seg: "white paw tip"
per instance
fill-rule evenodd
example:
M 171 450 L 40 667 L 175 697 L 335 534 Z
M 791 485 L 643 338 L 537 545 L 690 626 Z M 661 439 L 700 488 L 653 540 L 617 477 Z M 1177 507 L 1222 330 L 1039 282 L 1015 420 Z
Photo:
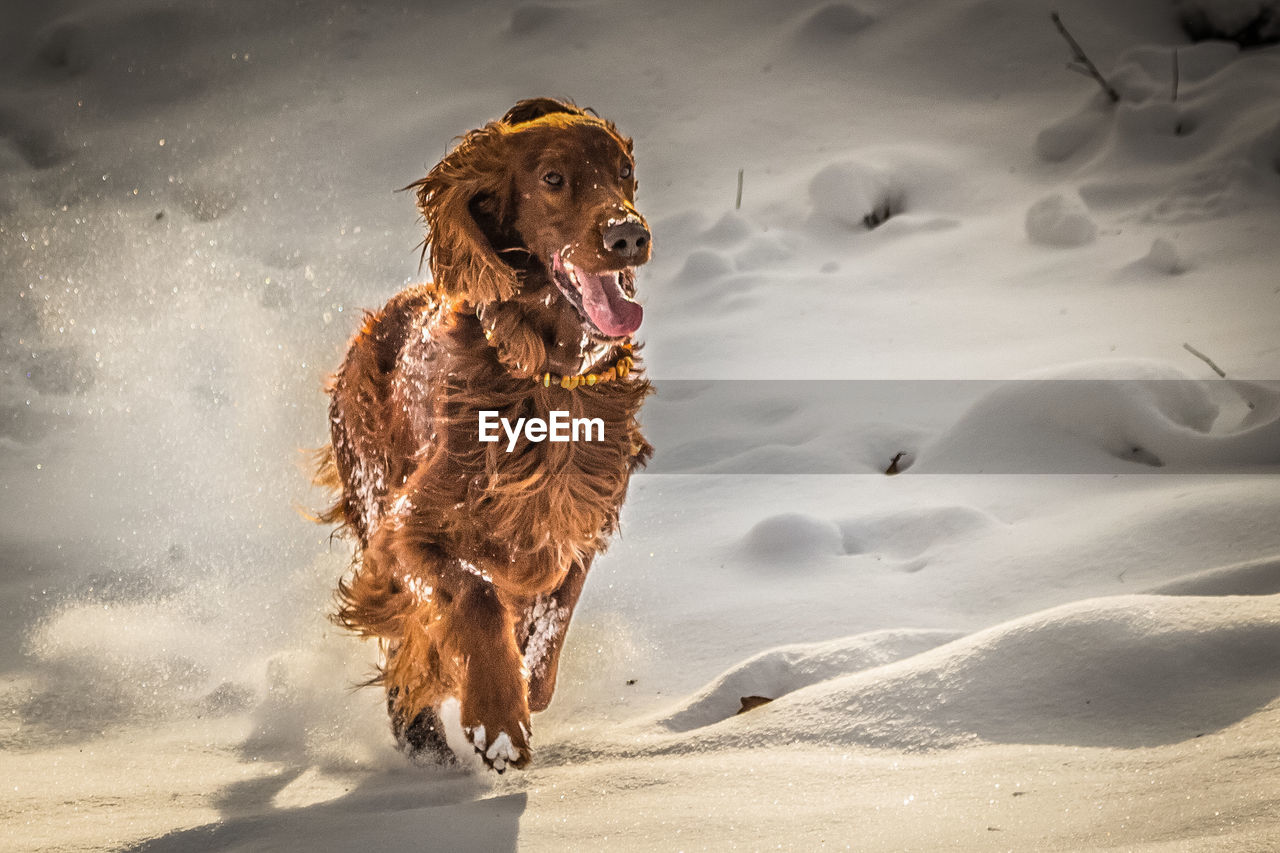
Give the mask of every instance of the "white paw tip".
M 485 754 L 486 758 L 493 762 L 496 769 L 500 763 L 504 764 L 509 761 L 513 762 L 519 759 L 519 752 L 506 732 L 500 732 Z

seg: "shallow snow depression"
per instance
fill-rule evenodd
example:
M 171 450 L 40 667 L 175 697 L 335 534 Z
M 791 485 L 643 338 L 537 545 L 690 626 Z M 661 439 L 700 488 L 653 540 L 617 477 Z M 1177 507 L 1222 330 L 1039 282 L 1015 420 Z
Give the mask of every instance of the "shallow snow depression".
M 1225 29 L 1270 3 L 1067 2 L 1055 8 L 1121 98 L 1062 68 L 1070 53 L 1039 3 L 987 2 L 740 4 L 491 4 L 426 9 L 381 1 L 308 11 L 277 2 L 221 7 L 77 0 L 9 9 L 0 42 L 0 462 L 4 475 L 0 709 L 3 836 L 20 849 L 342 849 L 427 843 L 445 849 L 848 847 L 856 849 L 1266 849 L 1280 843 L 1280 636 L 1280 372 L 1280 129 L 1278 48 L 1188 39 L 1178 14 Z M 378 691 L 356 690 L 371 654 L 324 619 L 350 550 L 293 509 L 320 505 L 298 460 L 326 435 L 322 382 L 361 315 L 418 276 L 412 201 L 392 191 L 422 176 L 458 135 L 535 94 L 571 95 L 634 135 L 642 203 L 652 216 L 656 259 L 638 273 L 645 360 L 660 389 L 644 413 L 658 456 L 632 487 L 620 538 L 594 569 L 568 639 L 555 703 L 533 721 L 540 754 L 530 771 L 503 776 L 410 766 L 395 752 Z

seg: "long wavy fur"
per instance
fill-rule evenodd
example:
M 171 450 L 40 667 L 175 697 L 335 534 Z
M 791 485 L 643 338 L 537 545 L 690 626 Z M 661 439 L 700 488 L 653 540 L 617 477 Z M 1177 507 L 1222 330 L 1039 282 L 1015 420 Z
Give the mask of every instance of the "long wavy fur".
M 330 396 L 331 444 L 314 453 L 314 483 L 336 491 L 335 501 L 317 519 L 350 531 L 358 543 L 353 571 L 338 584 L 337 624 L 383 643 L 386 657 L 376 681 L 386 686 L 402 725 L 452 695 L 477 713 L 528 720 L 530 688 L 520 647 L 533 630 L 528 615 L 540 596 L 571 612 L 587 568 L 615 529 L 631 472 L 646 462 L 651 449 L 640 433 L 636 415 L 651 386 L 638 371 L 626 380 L 568 389 L 532 382 L 547 361 L 548 312 L 567 309 L 545 299 L 550 280 L 513 231 L 512 162 L 519 162 L 520 128 L 533 121 L 567 134 L 605 131 L 629 154 L 632 145 L 613 126 L 566 101 L 542 98 L 517 103 L 503 118 L 467 134 L 425 177 L 411 185 L 428 231 L 424 242 L 434 282 L 398 293 L 382 310 L 368 315 L 326 389 Z M 527 444 L 510 454 L 502 444 L 476 441 L 478 412 L 490 409 L 509 419 L 548 416 L 553 409 L 605 422 L 605 441 Z M 533 689 L 536 709 L 550 700 L 563 627 Z M 616 348 L 603 357 L 602 365 L 616 361 L 624 351 Z

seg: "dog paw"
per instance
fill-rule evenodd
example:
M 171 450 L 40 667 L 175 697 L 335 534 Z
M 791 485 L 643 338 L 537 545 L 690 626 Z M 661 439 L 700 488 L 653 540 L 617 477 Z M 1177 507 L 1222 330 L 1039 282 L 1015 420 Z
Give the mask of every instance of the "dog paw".
M 527 764 L 531 756 L 529 744 L 531 737 L 527 724 L 523 722 L 517 722 L 513 728 L 514 732 L 510 733 L 504 729 L 489 730 L 482 724 L 464 729 L 466 736 L 487 766 L 502 774 L 507 767 L 522 768 Z M 491 731 L 497 731 L 496 735 L 491 735 Z
M 399 690 L 391 687 L 387 696 L 387 708 L 393 735 L 400 751 L 417 763 L 448 765 L 455 764 L 457 760 L 446 739 L 443 722 L 440 718 L 438 709 L 423 709 L 410 719 L 407 713 L 397 702 Z

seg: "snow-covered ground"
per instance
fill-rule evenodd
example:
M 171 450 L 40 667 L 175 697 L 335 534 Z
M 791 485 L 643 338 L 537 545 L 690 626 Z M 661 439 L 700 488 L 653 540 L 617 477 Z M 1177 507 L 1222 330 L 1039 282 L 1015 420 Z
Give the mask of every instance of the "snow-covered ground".
M 1091 80 L 1063 68 L 1071 53 L 1049 21 L 1050 3 L 1001 0 L 471 3 L 18 0 L 0 26 L 0 543 L 0 848 L 22 850 L 660 849 L 1269 850 L 1280 842 L 1280 49 L 1188 42 L 1168 0 L 1066 0 L 1053 6 L 1122 96 L 1113 106 Z M 316 505 L 298 451 L 325 438 L 323 383 L 360 314 L 419 276 L 412 199 L 394 190 L 421 176 L 459 134 L 535 94 L 569 96 L 611 118 L 636 140 L 641 207 L 655 228 L 656 258 L 640 275 L 647 363 L 660 388 L 644 416 L 659 455 L 632 488 L 621 537 L 594 570 L 570 635 L 555 703 L 534 719 L 534 766 L 504 775 L 411 766 L 394 750 L 377 691 L 355 689 L 374 653 L 324 620 L 351 551 L 294 510 Z M 1237 15 L 1254 2 L 1195 3 Z M 737 716 L 746 696 L 774 700 Z

